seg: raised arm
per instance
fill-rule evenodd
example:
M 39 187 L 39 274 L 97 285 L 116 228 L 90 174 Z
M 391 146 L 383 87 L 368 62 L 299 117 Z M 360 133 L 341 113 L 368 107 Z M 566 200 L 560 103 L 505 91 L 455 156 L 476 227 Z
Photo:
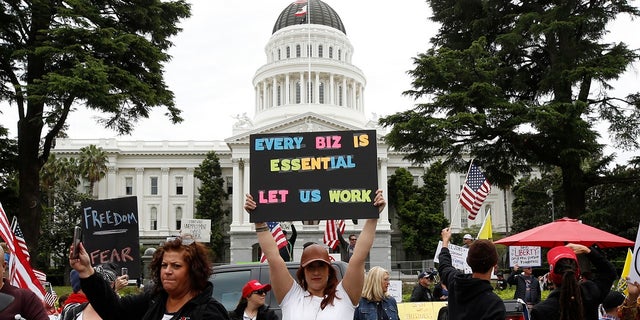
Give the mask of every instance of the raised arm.
M 367 219 L 359 236 L 357 244 L 354 249 L 354 252 L 350 260 L 344 277 L 342 281 L 342 285 L 349 296 L 353 305 L 357 305 L 360 299 L 364 282 L 364 273 L 365 261 L 374 241 L 378 219 Z M 385 200 L 382 194 L 382 190 L 377 190 L 373 205 L 378 207 L 379 213 L 383 210 L 386 204 Z
M 255 223 L 255 227 L 259 243 L 262 251 L 268 261 L 270 273 L 270 279 L 272 288 L 278 303 L 282 301 L 287 293 L 293 285 L 294 280 L 288 270 L 285 262 L 280 255 L 277 245 L 266 223 L 264 222 Z M 247 194 L 244 209 L 250 214 L 256 207 L 256 203 L 251 195 Z

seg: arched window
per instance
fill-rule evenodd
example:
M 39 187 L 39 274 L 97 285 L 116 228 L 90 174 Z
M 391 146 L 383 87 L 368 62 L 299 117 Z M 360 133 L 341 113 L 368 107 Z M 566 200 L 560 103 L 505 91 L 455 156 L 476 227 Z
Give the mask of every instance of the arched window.
M 301 55 L 301 47 L 298 43 L 298 45 L 296 45 L 296 57 L 300 57 Z
M 155 207 L 151 207 L 150 212 L 150 230 L 157 230 L 157 208 Z
M 182 207 L 176 207 L 175 211 L 176 217 L 176 230 L 180 230 L 181 228 L 181 222 L 183 213 L 182 212 Z
M 322 58 L 323 56 L 323 45 L 319 45 L 318 48 L 318 57 Z
M 290 58 L 291 56 L 291 49 L 288 45 L 286 48 L 286 58 Z

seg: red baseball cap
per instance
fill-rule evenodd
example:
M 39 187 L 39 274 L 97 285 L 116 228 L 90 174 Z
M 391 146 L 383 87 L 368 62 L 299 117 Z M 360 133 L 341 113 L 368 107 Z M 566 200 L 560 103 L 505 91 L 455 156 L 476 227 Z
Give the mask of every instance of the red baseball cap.
M 562 282 L 562 274 L 554 272 L 557 262 L 562 259 L 571 259 L 575 261 L 578 268 L 576 271 L 576 277 L 578 277 L 580 273 L 578 261 L 577 257 L 575 253 L 571 248 L 564 246 L 559 246 L 551 249 L 547 254 L 547 259 L 549 264 L 550 270 L 550 277 L 552 281 L 557 284 Z
M 259 290 L 263 290 L 267 292 L 271 290 L 271 285 L 269 284 L 262 284 L 257 280 L 249 280 L 245 285 L 242 290 L 242 296 L 243 298 L 247 298 L 252 292 Z

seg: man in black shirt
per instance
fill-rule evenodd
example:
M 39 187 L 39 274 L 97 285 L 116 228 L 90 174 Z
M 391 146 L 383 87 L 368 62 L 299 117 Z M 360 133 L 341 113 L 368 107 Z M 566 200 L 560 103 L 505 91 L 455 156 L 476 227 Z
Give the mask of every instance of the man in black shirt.
M 430 287 L 434 280 L 434 274 L 425 271 L 419 274 L 418 279 L 418 283 L 414 288 L 411 296 L 409 301 L 414 302 L 433 301 L 433 296 Z

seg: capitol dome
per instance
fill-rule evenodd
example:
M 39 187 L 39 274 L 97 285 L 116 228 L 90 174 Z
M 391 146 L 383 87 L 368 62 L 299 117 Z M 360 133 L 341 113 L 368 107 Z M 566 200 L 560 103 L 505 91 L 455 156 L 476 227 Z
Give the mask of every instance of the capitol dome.
M 300 3 L 302 1 L 294 1 L 281 12 L 273 28 L 272 34 L 283 28 L 290 26 L 303 24 L 307 23 L 307 18 L 310 17 L 311 24 L 325 25 L 339 30 L 346 35 L 346 31 L 341 19 L 334 9 L 327 4 L 320 0 L 308 0 L 308 2 Z M 307 14 L 297 17 L 296 12 L 306 9 Z

